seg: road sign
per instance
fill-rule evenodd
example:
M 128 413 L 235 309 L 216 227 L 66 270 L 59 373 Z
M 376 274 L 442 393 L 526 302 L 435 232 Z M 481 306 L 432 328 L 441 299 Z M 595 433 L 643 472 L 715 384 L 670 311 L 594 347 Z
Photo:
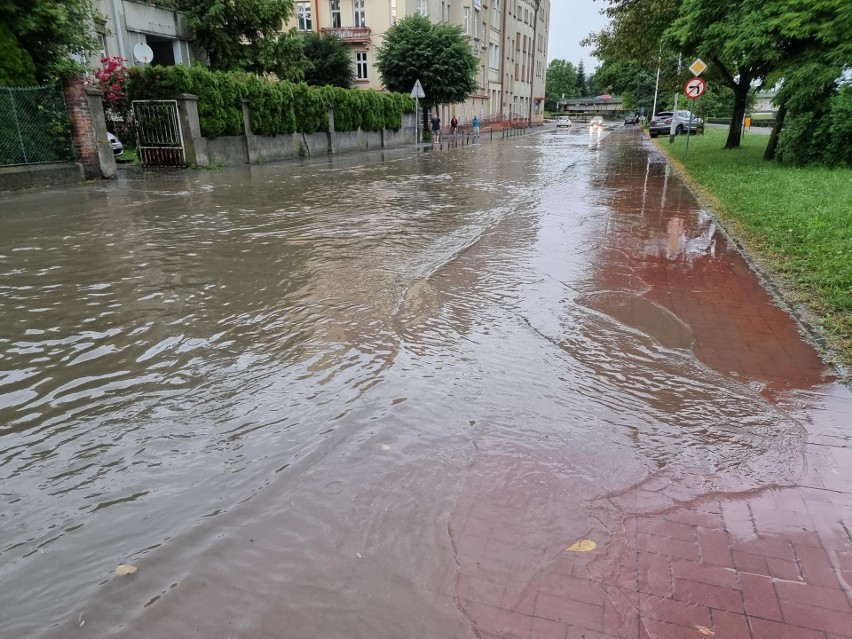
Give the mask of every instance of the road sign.
M 694 74 L 692 75 L 698 76 L 708 67 L 699 57 L 689 66 L 689 70 Z
M 692 99 L 696 99 L 703 95 L 706 90 L 706 83 L 701 77 L 695 77 L 687 82 L 684 88 L 684 92 L 687 98 Z
M 421 99 L 426 98 L 425 93 L 419 79 L 417 79 L 413 88 L 410 94 L 412 98 Z

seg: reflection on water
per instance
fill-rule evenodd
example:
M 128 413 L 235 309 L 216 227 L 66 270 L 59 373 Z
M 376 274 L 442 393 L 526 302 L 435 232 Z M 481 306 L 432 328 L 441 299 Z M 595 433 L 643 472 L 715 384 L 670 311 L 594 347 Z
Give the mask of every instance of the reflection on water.
M 459 595 L 477 543 L 462 531 L 472 517 L 501 520 L 515 559 L 531 572 L 546 563 L 549 550 L 583 531 L 597 498 L 665 473 L 680 500 L 706 491 L 789 481 L 797 472 L 802 429 L 749 388 L 710 370 L 695 357 L 693 327 L 668 306 L 645 297 L 652 278 L 635 264 L 612 258 L 637 254 L 622 223 L 638 209 L 661 212 L 656 231 L 641 232 L 639 253 L 679 261 L 733 259 L 717 249 L 713 221 L 698 214 L 657 166 L 580 127 L 566 134 L 548 133 L 436 154 L 395 153 L 216 171 L 128 175 L 117 183 L 11 196 L 2 199 L 0 250 L 0 636 L 225 636 L 255 637 L 287 627 L 294 637 L 467 636 L 477 615 Z M 117 579 L 112 570 L 122 562 L 140 566 L 132 578 Z M 632 182 L 628 190 L 606 180 L 622 171 Z

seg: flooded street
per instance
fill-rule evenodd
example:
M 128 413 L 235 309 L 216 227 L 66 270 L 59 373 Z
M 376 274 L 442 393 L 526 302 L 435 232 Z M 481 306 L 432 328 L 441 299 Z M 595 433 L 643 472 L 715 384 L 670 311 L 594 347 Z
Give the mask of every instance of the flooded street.
M 396 639 L 476 637 L 622 639 L 717 636 L 721 639 L 780 637 L 768 624 L 803 626 L 798 638 L 852 637 L 852 450 L 852 395 L 833 376 L 693 196 L 638 131 L 619 127 L 594 136 L 582 126 L 446 151 L 354 154 L 294 163 L 217 170 L 127 174 L 120 181 L 0 197 L 0 638 L 140 637 Z M 835 593 L 836 627 L 814 627 L 788 610 L 778 579 Z M 757 583 L 772 586 L 779 612 L 748 603 Z M 596 542 L 592 552 L 566 552 L 578 539 Z M 116 576 L 119 563 L 139 567 L 133 575 Z

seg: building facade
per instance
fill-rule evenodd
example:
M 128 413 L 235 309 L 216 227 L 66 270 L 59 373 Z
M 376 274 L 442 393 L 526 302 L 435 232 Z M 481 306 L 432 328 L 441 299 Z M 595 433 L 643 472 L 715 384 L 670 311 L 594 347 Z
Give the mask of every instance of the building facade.
M 528 118 L 540 122 L 543 117 L 547 52 L 550 16 L 550 0 L 295 0 L 296 12 L 292 25 L 301 31 L 332 32 L 349 45 L 356 73 L 356 85 L 362 88 L 383 89 L 382 81 L 375 67 L 375 47 L 380 45 L 387 30 L 398 20 L 416 13 L 426 15 L 434 22 L 444 21 L 460 25 L 468 38 L 474 55 L 479 61 L 478 84 L 480 88 L 462 104 L 440 106 L 439 113 L 445 122 L 454 114 L 464 123 L 476 115 L 481 119 L 499 114 L 514 118 Z
M 94 5 L 106 20 L 96 28 L 101 46 L 100 57 L 120 56 L 128 60 L 128 65 L 152 64 L 166 66 L 178 64 L 189 65 L 196 56 L 190 43 L 190 36 L 183 13 L 167 7 L 168 3 L 160 3 L 164 6 L 134 0 L 93 0 Z M 99 66 L 99 60 L 92 60 L 92 66 Z M 144 49 L 141 45 L 147 45 L 148 49 Z

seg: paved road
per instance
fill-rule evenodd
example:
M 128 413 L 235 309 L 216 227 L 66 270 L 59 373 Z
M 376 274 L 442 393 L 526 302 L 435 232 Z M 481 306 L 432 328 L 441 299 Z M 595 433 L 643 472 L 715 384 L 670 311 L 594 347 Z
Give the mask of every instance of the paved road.
M 692 196 L 638 129 L 614 127 L 599 135 L 580 127 L 449 150 L 410 150 L 214 171 L 131 173 L 121 181 L 4 197 L 0 205 L 0 526 L 0 637 L 166 637 L 317 638 L 505 637 L 578 639 L 850 637 L 849 585 L 852 581 L 852 460 L 848 443 L 852 400 Z M 133 575 L 116 576 L 116 565 L 138 566 Z

